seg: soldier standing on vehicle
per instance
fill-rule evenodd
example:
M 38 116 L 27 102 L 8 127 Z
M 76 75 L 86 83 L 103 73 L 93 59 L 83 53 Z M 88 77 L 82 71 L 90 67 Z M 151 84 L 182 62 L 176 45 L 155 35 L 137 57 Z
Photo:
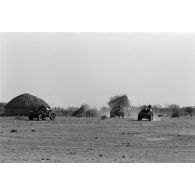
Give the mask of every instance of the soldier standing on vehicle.
M 147 105 L 149 106 L 147 107 L 149 111 L 152 111 L 152 106 L 151 105 Z

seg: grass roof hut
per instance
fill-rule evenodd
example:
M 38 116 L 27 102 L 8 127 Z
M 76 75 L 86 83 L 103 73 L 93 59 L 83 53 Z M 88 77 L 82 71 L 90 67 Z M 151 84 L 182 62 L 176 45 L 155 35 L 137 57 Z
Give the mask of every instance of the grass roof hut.
M 43 105 L 47 107 L 48 108 L 50 108 L 50 106 L 43 100 L 35 96 L 26 93 L 21 95 L 20 95 L 14 98 L 9 102 L 6 104 L 5 109 L 5 115 L 10 116 L 24 116 L 28 115 L 29 111 L 34 107 L 37 107 Z

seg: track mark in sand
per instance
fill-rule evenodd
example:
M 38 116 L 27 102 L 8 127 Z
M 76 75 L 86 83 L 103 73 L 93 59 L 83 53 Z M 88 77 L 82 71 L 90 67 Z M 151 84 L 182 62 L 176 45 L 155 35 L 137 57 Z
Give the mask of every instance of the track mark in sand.
M 171 138 L 159 137 L 150 137 L 145 140 L 150 141 L 162 141 L 169 140 Z
M 131 131 L 127 132 L 120 132 L 120 134 L 125 135 L 136 135 L 141 134 L 141 132 Z
M 129 142 L 125 143 L 122 143 L 122 145 L 124 145 L 128 147 L 131 146 Z
M 147 137 L 146 140 L 149 141 L 167 141 L 172 139 L 177 135 L 167 134 L 163 134 L 165 135 L 151 136 Z
M 31 148 L 31 150 L 39 150 L 41 148 Z
M 162 135 L 154 136 L 150 136 L 145 139 L 148 141 L 165 141 L 172 140 L 172 139 L 176 140 L 180 141 L 178 140 L 189 141 L 193 141 L 195 139 L 195 135 L 190 135 L 174 134 L 164 134 Z
M 68 153 L 71 155 L 75 155 L 76 153 L 77 152 L 72 152 L 72 151 Z
M 94 149 L 92 148 L 86 148 L 86 152 L 92 151 Z

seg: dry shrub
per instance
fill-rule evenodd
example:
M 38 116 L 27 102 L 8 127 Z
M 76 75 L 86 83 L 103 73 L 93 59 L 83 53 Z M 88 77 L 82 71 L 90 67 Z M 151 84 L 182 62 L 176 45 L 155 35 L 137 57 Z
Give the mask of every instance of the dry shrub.
M 68 112 L 67 109 L 66 109 L 62 107 L 55 107 L 51 110 L 53 110 L 57 116 L 68 116 Z
M 0 102 L 0 115 L 3 115 L 5 110 L 5 107 L 6 103 L 2 102 Z
M 179 117 L 181 115 L 179 111 L 175 111 L 177 112 L 172 113 L 171 117 L 174 118 Z
M 101 120 L 105 120 L 107 117 L 108 116 L 105 115 L 101 116 Z
M 90 117 L 96 117 L 100 116 L 100 112 L 95 108 L 92 108 L 87 111 L 90 113 Z
M 195 110 L 193 109 L 195 108 L 188 106 L 190 107 L 183 107 L 182 109 L 184 113 L 184 115 L 190 115 L 192 118 L 192 114 L 193 115 Z
M 18 131 L 15 129 L 10 130 L 11 133 L 14 133 Z

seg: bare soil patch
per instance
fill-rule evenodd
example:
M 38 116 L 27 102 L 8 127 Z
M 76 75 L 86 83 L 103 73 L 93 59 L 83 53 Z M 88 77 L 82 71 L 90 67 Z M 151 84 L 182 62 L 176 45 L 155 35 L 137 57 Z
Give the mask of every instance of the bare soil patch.
M 195 118 L 164 118 L 150 122 L 148 121 L 139 121 L 128 119 L 108 118 L 104 120 L 100 118 L 73 118 L 57 117 L 55 121 L 45 120 L 47 121 L 38 121 L 18 120 L 14 117 L 0 117 L 0 162 L 59 162 L 195 162 Z

